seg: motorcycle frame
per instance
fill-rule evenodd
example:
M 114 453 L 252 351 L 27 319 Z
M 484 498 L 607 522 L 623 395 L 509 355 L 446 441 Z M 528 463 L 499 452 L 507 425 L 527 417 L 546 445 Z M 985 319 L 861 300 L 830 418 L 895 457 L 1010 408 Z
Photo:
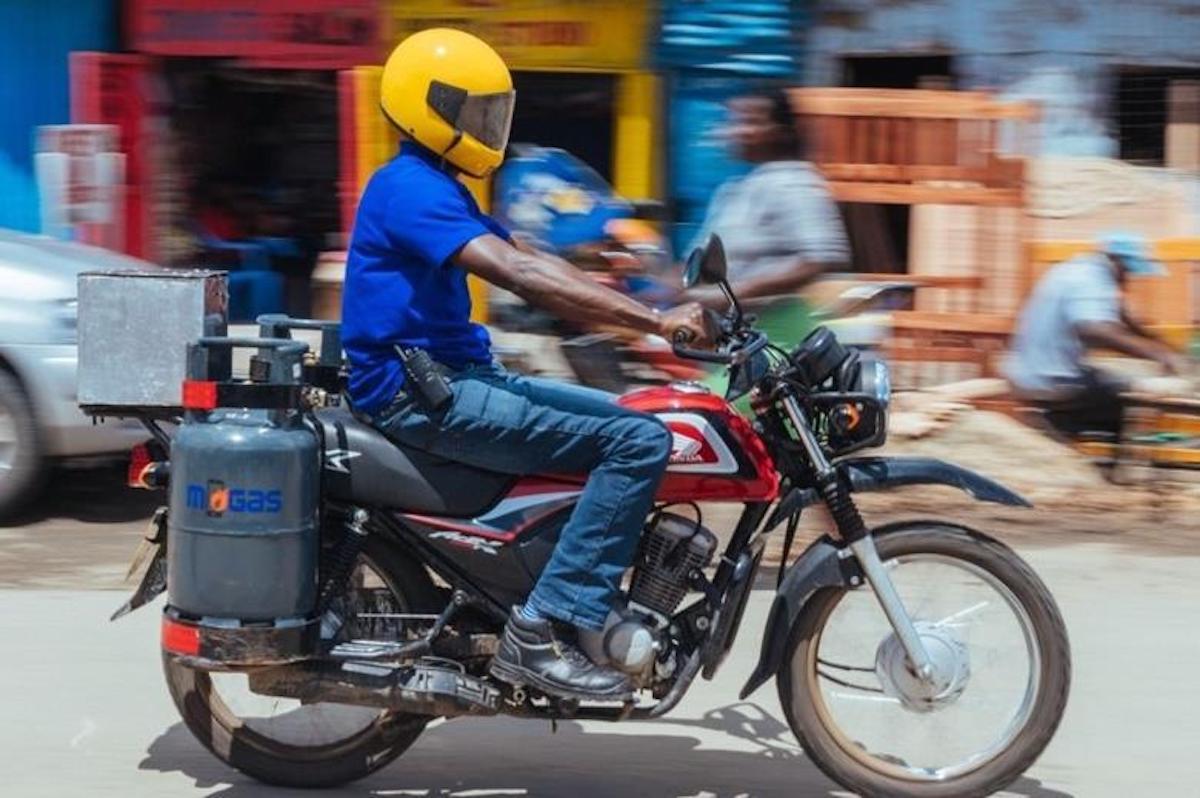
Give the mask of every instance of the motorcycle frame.
M 843 517 L 848 507 L 859 523 L 848 522 L 830 505 L 836 523 L 830 533 L 814 542 L 790 564 L 785 559 L 779 564 L 783 577 L 767 619 L 759 662 L 739 694 L 745 699 L 782 667 L 787 635 L 811 598 L 822 588 L 852 588 L 871 582 L 894 626 L 912 626 L 885 576 L 881 582 L 871 531 L 862 524 L 849 493 L 883 490 L 904 485 L 939 484 L 957 487 L 978 500 L 1025 507 L 1029 502 L 995 482 L 960 467 L 930 458 L 859 457 L 830 461 L 818 443 L 796 396 L 785 392 L 777 406 L 759 412 L 757 436 L 770 453 L 784 489 L 768 501 L 743 501 L 743 509 L 710 581 L 702 577 L 692 585 L 703 594 L 700 599 L 676 611 L 671 622 L 687 629 L 692 648 L 683 652 L 683 664 L 665 696 L 649 707 L 583 707 L 559 701 L 543 711 L 526 705 L 504 709 L 509 714 L 544 717 L 607 720 L 645 719 L 663 716 L 681 700 L 703 668 L 705 679 L 712 678 L 735 642 L 741 626 L 741 614 L 759 568 L 767 535 L 786 520 L 796 518 L 807 506 L 819 502 L 840 504 Z M 451 587 L 472 597 L 472 604 L 500 627 L 510 611 L 477 585 L 470 574 L 406 523 L 403 514 L 376 509 L 371 519 L 395 544 L 405 546 Z M 921 664 L 923 649 L 914 645 L 913 661 Z M 787 417 L 797 436 L 789 435 L 783 418 Z M 735 613 L 723 624 L 725 612 Z

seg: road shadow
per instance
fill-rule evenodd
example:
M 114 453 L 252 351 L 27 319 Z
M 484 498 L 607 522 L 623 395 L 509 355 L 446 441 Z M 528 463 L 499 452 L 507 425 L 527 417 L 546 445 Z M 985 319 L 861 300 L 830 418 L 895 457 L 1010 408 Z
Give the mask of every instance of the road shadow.
M 119 462 L 87 467 L 59 467 L 52 470 L 36 499 L 16 514 L 0 521 L 0 527 L 18 527 L 55 519 L 65 519 L 91 523 L 129 522 L 149 518 L 156 507 L 166 502 L 166 493 L 127 487 L 125 465 Z
M 825 777 L 804 755 L 784 723 L 754 703 L 741 703 L 713 709 L 701 717 L 658 720 L 653 725 L 632 723 L 616 726 L 560 722 L 555 734 L 548 723 L 501 718 L 450 721 L 430 728 L 402 758 L 365 780 L 343 787 L 320 792 L 333 798 L 368 798 L 390 796 L 495 798 L 513 796 L 525 798 L 727 798 L 785 796 L 830 798 L 847 794 Z M 224 765 L 201 748 L 182 724 L 175 724 L 151 744 L 140 769 L 187 775 L 212 798 L 262 798 L 279 795 L 312 795 L 312 791 L 288 790 L 261 784 Z M 1046 788 L 1037 779 L 1021 778 L 1006 794 L 1028 798 L 1073 798 L 1068 793 Z

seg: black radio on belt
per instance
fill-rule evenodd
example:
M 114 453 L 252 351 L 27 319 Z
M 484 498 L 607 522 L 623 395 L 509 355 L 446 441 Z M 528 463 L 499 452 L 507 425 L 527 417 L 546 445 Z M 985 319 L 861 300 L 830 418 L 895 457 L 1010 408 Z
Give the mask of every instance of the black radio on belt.
M 406 387 L 420 405 L 428 412 L 435 412 L 444 408 L 452 400 L 452 393 L 448 383 L 427 353 L 422 349 L 397 346 L 396 350 L 399 355 L 406 379 Z

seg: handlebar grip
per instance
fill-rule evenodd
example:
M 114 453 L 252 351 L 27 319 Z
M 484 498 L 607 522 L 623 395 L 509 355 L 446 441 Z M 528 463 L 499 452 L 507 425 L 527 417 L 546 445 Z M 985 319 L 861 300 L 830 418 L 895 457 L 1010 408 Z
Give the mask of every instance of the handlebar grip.
M 672 348 L 673 353 L 678 357 L 683 358 L 719 364 L 728 364 L 733 361 L 730 355 L 708 350 L 693 349 L 679 343 L 675 343 Z

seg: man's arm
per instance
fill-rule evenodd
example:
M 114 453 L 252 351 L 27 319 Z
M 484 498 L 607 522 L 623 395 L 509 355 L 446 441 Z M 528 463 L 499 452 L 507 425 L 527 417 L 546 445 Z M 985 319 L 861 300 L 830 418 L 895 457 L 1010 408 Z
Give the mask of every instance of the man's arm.
M 768 205 L 773 209 L 759 233 L 779 247 L 778 252 L 791 254 L 753 269 L 750 275 L 730 283 L 737 297 L 744 300 L 797 293 L 818 278 L 823 272 L 845 267 L 850 251 L 840 213 L 827 185 L 811 167 L 802 167 L 774 173 L 779 175 L 754 198 L 757 205 Z M 719 292 L 703 288 L 696 292 L 696 300 L 713 307 L 724 307 L 725 301 Z
M 1124 306 L 1121 309 L 1121 321 L 1134 333 L 1157 347 L 1160 354 L 1155 360 L 1163 365 L 1167 372 L 1174 375 L 1181 375 L 1190 371 L 1190 360 L 1186 355 L 1180 352 L 1152 331 L 1133 318 Z
M 514 246 L 496 235 L 478 236 L 464 246 L 455 257 L 455 262 L 469 272 L 493 284 L 517 294 L 531 303 L 563 318 L 586 324 L 614 324 L 642 332 L 658 334 L 670 339 L 678 329 L 685 330 L 693 341 L 700 343 L 707 339 L 701 307 L 691 302 L 661 314 L 623 294 L 601 285 L 563 259 L 535 250 L 525 245 Z
M 1120 313 L 1120 320 L 1126 327 L 1136 335 L 1146 339 L 1160 343 L 1163 346 L 1167 346 L 1160 338 L 1130 315 L 1126 308 L 1122 307 Z
M 1135 357 L 1159 362 L 1169 374 L 1179 374 L 1184 367 L 1184 361 L 1182 357 L 1159 340 L 1141 335 L 1123 324 L 1109 321 L 1088 321 L 1075 324 L 1075 329 L 1086 346 L 1114 350 Z

